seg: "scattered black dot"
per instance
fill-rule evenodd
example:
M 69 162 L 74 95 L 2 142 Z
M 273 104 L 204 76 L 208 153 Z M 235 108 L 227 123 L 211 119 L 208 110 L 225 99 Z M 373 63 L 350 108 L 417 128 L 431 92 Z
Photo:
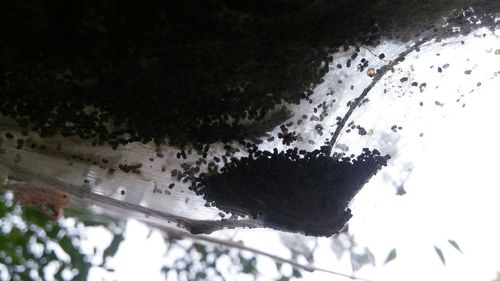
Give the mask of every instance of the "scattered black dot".
M 442 72 L 442 68 L 441 67 L 437 67 L 439 68 L 437 69 L 440 74 Z
M 140 171 L 138 169 L 142 167 L 142 164 L 128 165 L 124 164 L 120 164 L 119 166 L 118 164 L 119 169 L 126 173 L 132 172 L 135 173 L 140 173 Z
M 367 133 L 367 131 L 363 128 L 358 126 L 358 134 L 362 136 L 366 135 Z
M 124 194 L 126 193 L 124 189 L 122 189 L 121 191 L 120 189 L 120 194 L 122 195 L 126 195 Z
M 464 72 L 466 75 L 470 75 L 472 71 L 473 70 L 466 70 Z
M 14 137 L 11 133 L 7 132 L 6 134 L 5 132 L 5 137 L 9 138 L 7 139 L 12 139 Z
M 24 145 L 24 139 L 18 139 L 16 140 L 17 144 L 16 148 L 19 149 L 21 149 Z
M 385 54 L 383 53 L 382 53 L 378 56 L 379 58 L 380 59 L 384 59 L 385 58 Z

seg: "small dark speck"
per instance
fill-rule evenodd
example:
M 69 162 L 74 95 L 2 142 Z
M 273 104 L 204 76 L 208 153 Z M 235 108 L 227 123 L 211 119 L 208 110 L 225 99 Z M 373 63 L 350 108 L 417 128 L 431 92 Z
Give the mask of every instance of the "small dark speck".
M 384 59 L 385 58 L 385 54 L 383 53 L 382 53 L 379 55 L 379 59 Z
M 14 136 L 10 133 L 6 133 L 5 135 L 8 139 L 12 139 Z
M 437 69 L 440 74 L 442 72 L 442 68 L 441 67 L 437 67 L 439 68 Z
M 427 85 L 426 83 L 421 83 L 419 86 L 420 93 L 421 91 L 422 93 L 425 89 Z
M 160 152 L 157 152 L 156 155 L 157 157 L 162 158 L 165 156 Z
M 442 69 L 447 69 L 449 66 L 449 64 L 447 63 L 442 66 L 444 68 Z
M 343 81 L 339 79 L 337 82 L 339 83 L 337 84 L 342 84 L 343 82 Z
M 479 87 L 483 84 L 480 82 L 479 82 L 475 85 L 478 87 Z
M 404 186 L 400 186 L 398 187 L 397 188 L 396 195 L 397 195 L 401 196 L 406 194 L 406 192 L 404 188 Z
M 147 159 L 151 162 L 153 162 L 155 160 L 152 158 Z
M 404 82 L 408 81 L 408 77 L 404 77 L 400 79 L 400 82 Z
M 358 134 L 362 136 L 366 135 L 367 133 L 365 129 L 361 127 L 358 127 Z
M 412 81 L 411 86 L 417 87 L 418 85 L 418 83 L 417 82 L 413 82 Z
M 122 189 L 120 192 L 121 195 L 125 195 L 125 190 Z
M 84 183 L 87 184 L 89 183 L 89 180 L 85 179 L 84 178 Z
M 425 134 L 421 132 L 419 135 L 419 137 L 423 137 L 424 135 Z
M 166 171 L 166 167 L 164 166 L 162 166 L 161 169 L 162 172 L 165 172 Z
M 341 70 L 342 66 L 341 64 L 337 64 L 336 66 L 339 70 L 340 68 Z
M 472 71 L 473 70 L 466 70 L 464 72 L 466 75 L 470 75 Z
M 440 107 L 444 106 L 444 103 L 438 102 L 440 101 L 435 101 L 435 104 L 438 106 L 442 106 Z

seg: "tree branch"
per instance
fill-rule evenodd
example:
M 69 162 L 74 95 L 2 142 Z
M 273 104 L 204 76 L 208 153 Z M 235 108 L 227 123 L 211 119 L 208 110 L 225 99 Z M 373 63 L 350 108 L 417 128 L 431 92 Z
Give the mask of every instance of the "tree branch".
M 322 268 L 319 268 L 312 265 L 308 265 L 302 264 L 296 261 L 284 258 L 261 250 L 249 247 L 237 242 L 226 240 L 216 238 L 203 235 L 195 235 L 180 229 L 175 228 L 167 226 L 149 222 L 148 224 L 163 231 L 167 234 L 174 237 L 185 238 L 189 238 L 195 240 L 216 244 L 229 247 L 247 251 L 251 252 L 255 254 L 268 257 L 278 262 L 287 263 L 293 266 L 309 272 L 319 271 L 355 280 L 366 281 L 371 281 L 371 280 L 354 276 Z
M 392 60 L 387 64 L 378 69 L 372 81 L 363 91 L 359 96 L 352 101 L 348 110 L 342 119 L 339 123 L 328 144 L 330 154 L 342 130 L 350 117 L 354 111 L 360 104 L 370 91 L 380 80 L 385 74 L 395 66 L 404 60 L 406 55 L 418 49 L 424 43 L 428 42 L 427 38 L 424 37 L 410 47 L 398 54 L 397 58 Z

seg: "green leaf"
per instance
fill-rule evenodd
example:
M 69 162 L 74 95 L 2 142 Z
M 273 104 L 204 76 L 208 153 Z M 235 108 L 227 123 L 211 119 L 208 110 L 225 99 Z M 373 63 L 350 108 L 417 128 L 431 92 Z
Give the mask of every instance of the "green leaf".
M 256 265 L 256 258 L 254 257 L 247 259 L 243 258 L 240 254 L 240 260 L 242 267 L 242 272 L 248 274 L 253 274 L 257 272 Z
M 194 243 L 194 247 L 197 252 L 200 253 L 201 257 L 201 261 L 204 262 L 208 259 L 207 258 L 208 253 L 206 248 L 207 247 L 203 245 L 198 243 Z
M 205 280 L 207 276 L 208 275 L 204 272 L 200 271 L 201 272 L 197 272 L 195 278 L 197 280 Z
M 463 252 L 456 241 L 450 239 L 449 241 L 448 239 L 449 244 L 450 244 L 457 250 L 461 253 L 463 254 Z
M 395 248 L 393 248 L 388 255 L 384 263 L 384 265 L 390 262 L 396 258 L 397 256 L 397 252 Z
M 103 255 L 103 263 L 105 262 L 107 257 L 115 255 L 121 243 L 124 239 L 124 238 L 123 234 L 115 234 L 112 241 L 108 247 L 104 250 Z
M 436 246 L 434 246 L 434 249 L 436 253 L 439 257 L 441 261 L 443 264 L 444 266 L 445 264 L 445 260 L 442 250 Z
M 301 273 L 297 268 L 293 268 L 292 275 L 293 277 L 298 278 L 302 278 L 302 274 Z
M 280 271 L 283 264 L 279 262 L 275 262 L 276 267 L 278 271 Z

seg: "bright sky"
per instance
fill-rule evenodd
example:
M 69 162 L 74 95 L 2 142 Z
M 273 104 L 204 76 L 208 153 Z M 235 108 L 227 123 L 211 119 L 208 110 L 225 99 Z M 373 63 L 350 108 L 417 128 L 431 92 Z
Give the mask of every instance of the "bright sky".
M 383 173 L 379 173 L 357 196 L 352 206 L 354 216 L 350 223 L 350 229 L 359 245 L 368 247 L 374 254 L 377 262 L 376 267 L 366 266 L 356 274 L 361 277 L 376 281 L 411 280 L 492 280 L 500 269 L 500 228 L 498 216 L 500 212 L 500 188 L 497 177 L 498 161 L 500 157 L 500 135 L 497 123 L 500 118 L 500 55 L 493 55 L 495 48 L 500 48 L 499 34 L 491 34 L 486 38 L 478 39 L 471 35 L 466 46 L 448 46 L 439 58 L 447 56 L 450 61 L 450 72 L 457 71 L 449 75 L 442 89 L 434 88 L 436 98 L 450 89 L 467 92 L 466 107 L 445 104 L 441 112 L 446 112 L 441 118 L 432 117 L 433 125 L 425 124 L 425 133 L 416 145 L 407 140 L 398 150 L 398 154 L 410 156 L 414 169 L 405 184 L 406 196 L 396 196 L 394 187 L 385 180 Z M 155 230 L 148 239 L 149 229 L 141 224 L 130 220 L 127 228 L 125 241 L 111 264 L 116 266 L 116 273 L 109 275 L 96 270 L 91 273 L 91 281 L 106 277 L 118 280 L 164 280 L 160 272 L 165 249 L 161 235 Z M 276 232 L 261 230 L 238 230 L 235 239 L 242 240 L 249 246 L 287 257 L 288 252 L 280 243 Z M 350 274 L 350 265 L 347 259 L 337 261 L 330 249 L 330 240 L 321 238 L 316 255 L 316 266 Z M 270 279 L 276 276 L 275 268 L 269 259 L 263 258 L 259 260 L 260 270 Z M 349 280 L 343 278 L 321 273 L 306 273 L 304 280 Z M 419 70 L 429 57 L 421 54 L 410 67 L 416 67 L 416 75 L 425 75 L 432 70 Z M 398 258 L 386 265 L 382 264 L 392 247 L 398 250 Z M 446 266 L 442 265 L 434 250 L 434 244 L 442 249 L 446 260 Z M 463 251 L 463 256 L 447 243 L 448 238 L 457 241 Z M 463 87 L 476 84 L 475 78 L 483 82 L 471 93 Z M 472 68 L 475 76 L 463 76 L 464 67 Z M 106 234 L 100 234 L 101 241 L 107 241 Z M 446 85 L 462 84 L 456 88 Z M 415 122 L 426 122 L 424 117 Z M 499 73 L 493 74 L 492 69 Z

